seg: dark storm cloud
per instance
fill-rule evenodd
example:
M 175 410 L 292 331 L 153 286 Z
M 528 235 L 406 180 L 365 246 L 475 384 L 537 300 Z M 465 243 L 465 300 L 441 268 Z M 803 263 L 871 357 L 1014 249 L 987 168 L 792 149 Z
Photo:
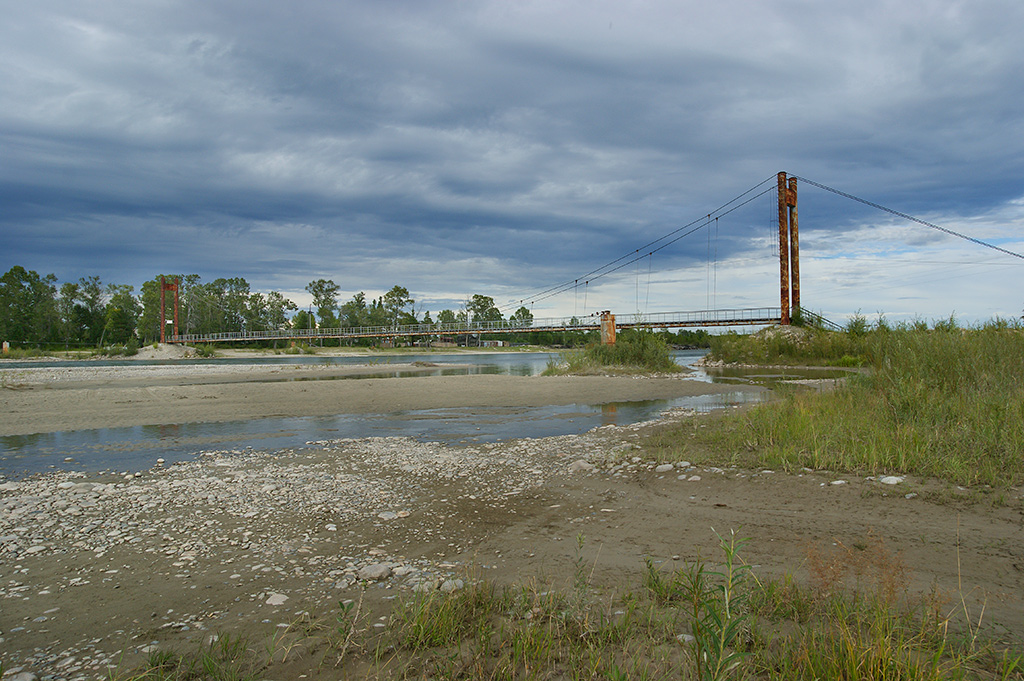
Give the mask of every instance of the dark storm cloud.
M 1022 87 L 1024 7 L 1012 2 L 873 1 L 854 5 L 779 0 L 774 2 L 503 3 L 319 2 L 21 3 L 10 8 L 0 32 L 0 226 L 6 238 L 1 270 L 17 263 L 69 279 L 91 274 L 136 284 L 154 272 L 176 270 L 215 276 L 246 276 L 258 288 L 297 290 L 319 275 L 352 281 L 351 288 L 390 287 L 397 272 L 410 290 L 512 290 L 580 275 L 714 209 L 781 169 L 911 212 L 950 219 L 997 213 L 1024 194 Z M 866 210 L 808 186 L 801 186 L 803 224 L 852 234 L 871 218 Z M 735 213 L 717 257 L 743 256 L 765 232 L 762 208 Z M 664 268 L 707 256 L 708 243 L 685 240 L 656 256 Z

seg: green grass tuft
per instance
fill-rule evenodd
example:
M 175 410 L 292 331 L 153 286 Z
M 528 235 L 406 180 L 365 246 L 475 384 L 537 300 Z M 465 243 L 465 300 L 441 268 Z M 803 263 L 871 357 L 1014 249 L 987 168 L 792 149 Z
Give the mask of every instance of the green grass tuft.
M 646 331 L 628 331 L 621 334 L 614 345 L 591 344 L 582 350 L 563 352 L 560 362 L 549 362 L 544 375 L 625 373 L 633 374 L 674 373 L 684 370 L 672 360 L 669 346 L 656 334 Z

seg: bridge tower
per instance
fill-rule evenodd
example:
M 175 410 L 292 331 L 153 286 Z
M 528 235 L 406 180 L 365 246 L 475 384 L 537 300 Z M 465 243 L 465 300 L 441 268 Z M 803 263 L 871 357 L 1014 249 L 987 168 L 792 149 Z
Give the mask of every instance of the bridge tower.
M 160 342 L 165 343 L 166 320 L 165 311 L 165 292 L 170 291 L 174 292 L 173 336 L 177 337 L 179 333 L 178 323 L 179 319 L 179 282 L 176 277 L 172 283 L 167 283 L 162 275 L 160 281 L 161 288 L 160 291 Z
M 778 214 L 779 236 L 780 282 L 781 324 L 789 325 L 791 321 L 791 314 L 800 308 L 799 240 L 798 236 L 797 183 L 796 178 L 787 178 L 786 172 L 778 172 Z

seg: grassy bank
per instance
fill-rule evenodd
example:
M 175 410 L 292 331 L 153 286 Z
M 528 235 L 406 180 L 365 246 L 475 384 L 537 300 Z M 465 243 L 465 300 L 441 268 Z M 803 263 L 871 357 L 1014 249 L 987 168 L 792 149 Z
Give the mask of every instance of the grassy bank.
M 628 331 L 621 334 L 614 345 L 592 344 L 581 350 L 563 352 L 560 361 L 550 362 L 543 375 L 577 375 L 617 373 L 631 374 L 672 373 L 684 370 L 671 359 L 669 346 L 656 334 L 644 331 Z
M 890 679 L 919 680 L 1021 678 L 1020 650 L 988 642 L 973 612 L 947 606 L 955 594 L 908 594 L 901 558 L 875 539 L 857 549 L 812 547 L 808 553 L 811 583 L 800 587 L 792 578 L 760 579 L 742 559 L 743 541 L 731 534 L 724 537 L 714 566 L 699 559 L 673 568 L 649 557 L 639 582 L 626 589 L 605 590 L 590 583 L 594 560 L 581 534 L 577 539 L 576 569 L 564 586 L 531 582 L 500 587 L 489 581 L 470 580 L 459 591 L 404 596 L 385 617 L 363 610 L 363 600 L 344 602 L 334 613 L 305 614 L 259 644 L 231 636 L 212 637 L 205 649 L 183 653 L 155 651 L 142 667 L 111 674 L 119 680 L 164 679 L 351 678 L 382 679 L 666 679 Z
M 712 356 L 725 360 L 803 363 L 863 364 L 870 370 L 829 393 L 793 392 L 779 401 L 749 410 L 736 422 L 701 437 L 741 465 L 857 471 L 874 474 L 914 473 L 964 484 L 1016 485 L 1024 481 L 1024 457 L 1020 456 L 1024 435 L 1024 331 L 1019 324 L 996 322 L 967 329 L 947 320 L 929 328 L 919 325 L 860 327 L 841 333 L 795 330 L 724 339 Z M 672 448 L 672 433 L 663 433 L 654 447 Z

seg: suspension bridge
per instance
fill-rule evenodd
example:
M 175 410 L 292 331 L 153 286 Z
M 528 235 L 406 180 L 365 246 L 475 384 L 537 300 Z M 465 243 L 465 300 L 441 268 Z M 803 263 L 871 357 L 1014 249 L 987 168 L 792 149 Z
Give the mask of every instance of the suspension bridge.
M 482 320 L 334 328 L 285 328 L 202 334 L 179 333 L 179 283 L 161 280 L 160 315 L 161 343 L 204 343 L 270 341 L 311 341 L 325 339 L 481 337 L 485 334 L 516 334 L 542 332 L 600 331 L 602 343 L 614 343 L 617 330 L 632 329 L 789 325 L 797 312 L 820 326 L 837 330 L 841 327 L 801 307 L 799 227 L 797 201 L 797 180 L 897 216 L 1018 258 L 1022 255 L 868 201 L 813 181 L 779 172 L 771 185 L 752 196 L 747 196 L 770 182 L 770 178 L 725 204 L 714 212 L 674 230 L 634 251 L 583 276 L 545 289 L 530 299 L 541 300 L 578 288 L 581 279 L 588 284 L 647 258 L 698 231 L 710 227 L 712 218 L 716 221 L 773 190 L 777 197 L 777 218 L 773 215 L 778 231 L 777 251 L 779 264 L 779 304 L 748 308 L 709 309 L 616 315 L 609 310 L 587 315 L 556 318 Z M 167 335 L 166 293 L 173 293 L 173 332 Z

